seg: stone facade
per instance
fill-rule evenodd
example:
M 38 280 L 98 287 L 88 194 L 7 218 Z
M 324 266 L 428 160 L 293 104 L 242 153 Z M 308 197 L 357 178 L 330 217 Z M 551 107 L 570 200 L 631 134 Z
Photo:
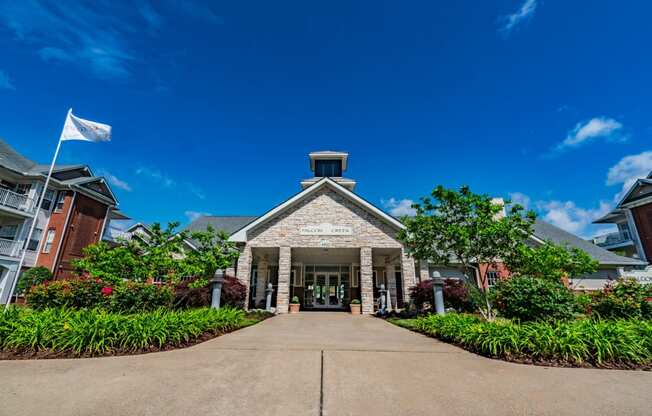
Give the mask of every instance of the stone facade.
M 397 229 L 368 211 L 357 205 L 347 197 L 328 187 L 325 187 L 301 200 L 293 207 L 257 227 L 249 232 L 247 244 L 253 247 L 277 247 L 281 246 L 302 247 L 356 248 L 362 247 L 385 248 L 401 248 L 402 244 L 396 240 Z M 322 223 L 328 223 L 352 227 L 352 235 L 330 236 L 301 235 L 299 231 L 300 227 Z
M 421 282 L 432 279 L 431 278 L 431 276 L 429 272 L 429 266 L 427 261 L 420 260 L 419 263 L 419 281 Z
M 287 313 L 289 305 L 289 290 L 291 270 L 291 248 L 287 246 L 283 246 L 279 248 L 279 269 L 278 276 L 277 299 L 277 313 Z
M 252 260 L 252 253 L 250 245 L 246 245 L 243 247 L 237 262 L 237 268 L 236 275 L 237 279 L 247 287 L 247 293 L 246 293 L 244 305 L 247 306 L 249 302 L 249 292 L 251 272 Z
M 373 287 L 372 249 L 371 247 L 360 247 L 360 277 L 361 305 L 362 314 L 371 314 L 374 310 Z
M 401 249 L 401 265 L 402 269 L 403 289 L 403 301 L 406 306 L 410 301 L 409 294 L 409 288 L 413 287 L 416 283 L 415 276 L 415 263 L 413 259 L 406 251 L 407 250 Z
M 278 279 L 276 307 L 278 313 L 287 313 L 289 304 L 292 252 L 293 248 L 306 248 L 359 250 L 360 279 L 359 283 L 362 312 L 369 315 L 374 312 L 374 293 L 373 270 L 374 264 L 387 267 L 380 256 L 387 257 L 391 254 L 401 257 L 401 265 L 391 265 L 387 274 L 387 288 L 390 292 L 393 308 L 398 304 L 395 271 L 398 266 L 402 272 L 403 286 L 402 291 L 405 303 L 409 297 L 409 288 L 415 284 L 415 265 L 413 259 L 405 254 L 401 243 L 396 238 L 399 227 L 361 204 L 333 185 L 326 184 L 287 207 L 281 212 L 271 217 L 266 221 L 247 231 L 245 248 L 241 260 L 238 265 L 238 278 L 245 282 L 245 272 L 250 277 L 252 252 L 270 253 L 270 249 L 278 250 L 278 263 L 270 258 L 268 265 L 278 264 Z M 350 229 L 351 233 L 344 233 L 340 235 L 307 235 L 301 232 L 302 227 L 317 226 L 322 224 L 329 224 Z M 258 299 L 264 289 L 267 260 L 257 257 L 258 277 L 259 281 L 254 296 Z M 379 250 L 380 254 L 374 259 L 374 250 Z M 251 280 L 247 279 L 247 287 Z
M 387 283 L 387 289 L 390 296 L 390 301 L 388 304 L 389 309 L 393 309 L 397 308 L 397 290 L 395 274 L 395 266 L 392 264 L 387 264 L 385 267 L 385 271 Z

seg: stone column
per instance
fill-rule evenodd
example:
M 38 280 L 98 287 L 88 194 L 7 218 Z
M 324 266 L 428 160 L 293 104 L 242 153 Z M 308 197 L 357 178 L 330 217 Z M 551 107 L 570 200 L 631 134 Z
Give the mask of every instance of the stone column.
M 291 248 L 285 246 L 279 248 L 279 268 L 278 275 L 277 298 L 276 305 L 277 313 L 281 314 L 288 313 L 289 303 L 289 289 L 291 273 Z
M 395 264 L 386 264 L 385 269 L 387 284 L 387 288 L 390 295 L 391 304 L 391 308 L 394 309 L 397 307 L 397 292 L 395 270 Z
M 257 262 L 257 279 L 255 291 L 255 299 L 256 305 L 262 300 L 266 299 L 266 289 L 268 281 L 268 262 L 264 259 Z
M 405 308 L 409 304 L 410 300 L 409 293 L 411 287 L 415 286 L 416 283 L 415 278 L 415 263 L 413 258 L 407 253 L 405 249 L 401 249 L 401 262 L 403 286 L 403 297 Z
M 244 284 L 246 288 L 245 303 L 244 302 L 245 309 L 248 309 L 249 301 L 249 293 L 251 277 L 252 253 L 251 247 L 249 245 L 245 245 L 240 254 L 237 264 L 237 268 L 236 277 L 240 282 Z
M 374 312 L 373 301 L 373 278 L 372 255 L 372 247 L 361 247 L 360 250 L 360 282 L 359 282 L 361 294 L 361 308 L 362 314 L 371 314 Z
M 432 279 L 431 278 L 429 274 L 429 269 L 427 260 L 419 260 L 419 281 L 422 282 L 428 280 Z

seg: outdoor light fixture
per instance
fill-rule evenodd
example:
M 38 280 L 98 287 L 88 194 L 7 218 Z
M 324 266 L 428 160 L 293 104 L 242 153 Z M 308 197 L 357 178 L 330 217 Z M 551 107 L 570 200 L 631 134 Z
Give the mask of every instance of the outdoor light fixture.
M 434 300 L 436 313 L 439 315 L 445 315 L 443 290 L 444 280 L 438 271 L 433 271 L 432 276 L 433 284 Z
M 220 309 L 220 303 L 222 286 L 225 280 L 224 277 L 224 271 L 220 269 L 217 269 L 213 277 L 210 281 L 212 288 L 212 292 L 211 307 L 215 309 Z

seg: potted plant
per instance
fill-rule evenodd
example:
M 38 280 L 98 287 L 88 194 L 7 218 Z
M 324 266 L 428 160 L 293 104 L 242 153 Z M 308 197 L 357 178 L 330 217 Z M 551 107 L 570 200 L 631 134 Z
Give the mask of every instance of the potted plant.
M 290 303 L 289 308 L 289 312 L 292 313 L 298 313 L 300 310 L 300 301 L 298 296 L 293 296 Z
M 356 299 L 355 299 L 350 302 L 350 307 L 352 315 L 353 314 L 361 314 L 361 304 L 360 300 Z

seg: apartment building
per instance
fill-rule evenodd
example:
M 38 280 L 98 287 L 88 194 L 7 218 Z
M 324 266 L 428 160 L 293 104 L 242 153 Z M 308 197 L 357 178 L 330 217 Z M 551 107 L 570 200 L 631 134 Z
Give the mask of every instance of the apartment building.
M 71 260 L 81 257 L 83 248 L 100 240 L 111 220 L 128 219 L 117 208 L 118 202 L 105 178 L 95 176 L 87 165 L 56 165 L 48 188 L 45 192 L 42 207 L 37 213 L 38 200 L 43 190 L 49 165 L 37 163 L 23 156 L 4 141 L 0 139 L 0 303 L 6 303 L 10 298 L 10 289 L 13 281 L 19 273 L 18 266 L 24 249 L 26 253 L 22 270 L 36 266 L 44 266 L 51 270 L 56 278 L 65 278 L 72 274 Z M 26 241 L 32 221 L 36 221 L 35 229 L 31 239 Z

